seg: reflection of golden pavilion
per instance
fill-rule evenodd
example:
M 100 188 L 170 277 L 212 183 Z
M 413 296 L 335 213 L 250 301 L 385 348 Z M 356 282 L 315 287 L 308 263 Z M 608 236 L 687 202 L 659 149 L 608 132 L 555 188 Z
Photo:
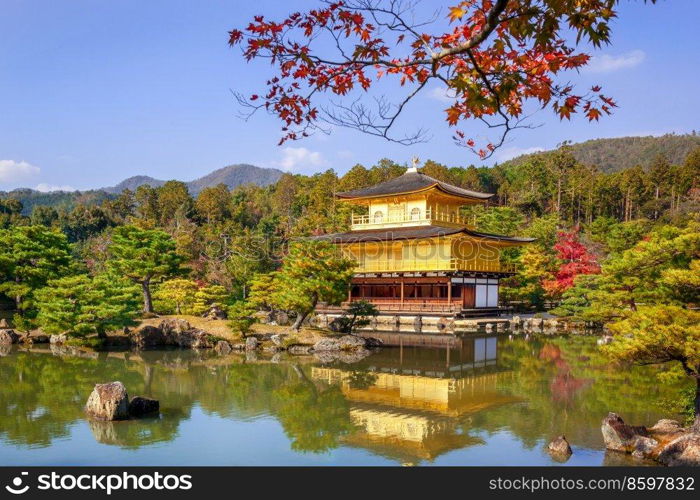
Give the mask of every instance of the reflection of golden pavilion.
M 466 351 L 474 353 L 474 343 L 491 345 L 490 354 L 492 358 L 477 362 L 461 359 L 454 348 L 447 367 L 441 359 L 437 367 L 425 357 L 436 354 L 441 357 L 447 350 L 393 349 L 370 357 L 366 363 L 335 367 L 313 367 L 310 374 L 316 380 L 339 385 L 343 393 L 351 403 L 350 416 L 360 430 L 346 438 L 347 444 L 368 448 L 375 452 L 402 460 L 431 460 L 451 450 L 480 444 L 481 440 L 464 432 L 463 424 L 468 423 L 470 416 L 486 409 L 517 401 L 513 397 L 502 394 L 498 389 L 499 382 L 512 376 L 511 372 L 498 371 L 494 337 L 482 338 L 463 339 L 469 347 Z

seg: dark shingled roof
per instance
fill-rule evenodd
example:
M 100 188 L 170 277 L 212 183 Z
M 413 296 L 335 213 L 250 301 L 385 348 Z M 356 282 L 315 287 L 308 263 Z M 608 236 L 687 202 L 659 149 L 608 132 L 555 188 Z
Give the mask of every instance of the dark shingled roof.
M 477 238 L 481 238 L 518 243 L 528 243 L 536 240 L 533 238 L 523 238 L 484 233 L 473 231 L 466 228 L 454 227 L 455 228 L 435 226 L 420 226 L 416 227 L 380 229 L 349 231 L 350 232 L 328 234 L 314 237 L 311 239 L 329 241 L 335 243 L 354 243 L 376 241 L 390 241 L 439 237 L 460 233 L 464 233 Z
M 409 169 L 406 173 L 396 178 L 368 187 L 340 193 L 336 197 L 343 199 L 350 199 L 379 196 L 419 191 L 434 186 L 438 189 L 448 194 L 465 198 L 485 200 L 495 195 L 468 190 L 443 182 L 421 173 Z

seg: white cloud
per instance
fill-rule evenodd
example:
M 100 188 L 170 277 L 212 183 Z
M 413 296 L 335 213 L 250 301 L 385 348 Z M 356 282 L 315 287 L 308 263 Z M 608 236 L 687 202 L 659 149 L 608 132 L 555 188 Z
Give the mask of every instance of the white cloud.
M 456 98 L 453 90 L 447 88 L 441 87 L 435 87 L 429 91 L 427 95 L 431 98 L 445 103 L 453 103 Z
M 598 73 L 612 72 L 622 69 L 628 69 L 637 66 L 643 62 L 646 56 L 645 52 L 641 50 L 633 50 L 633 51 L 615 56 L 607 54 L 596 55 L 592 57 L 587 66 L 583 67 L 585 72 Z
M 274 162 L 274 165 L 287 171 L 298 170 L 305 170 L 309 167 L 318 167 L 325 166 L 327 163 L 320 152 L 310 150 L 304 147 L 285 147 L 282 151 L 282 158 L 278 161 Z
M 529 154 L 543 151 L 546 149 L 540 146 L 536 146 L 527 148 L 521 148 L 513 146 L 510 147 L 500 148 L 496 151 L 495 155 L 496 161 L 503 162 L 521 155 Z
M 34 188 L 38 191 L 43 192 L 62 191 L 69 192 L 77 190 L 69 185 L 53 185 L 46 183 L 40 183 Z
M 40 174 L 40 168 L 32 165 L 24 161 L 4 160 L 0 160 L 0 183 L 15 184 L 28 181 L 34 178 Z

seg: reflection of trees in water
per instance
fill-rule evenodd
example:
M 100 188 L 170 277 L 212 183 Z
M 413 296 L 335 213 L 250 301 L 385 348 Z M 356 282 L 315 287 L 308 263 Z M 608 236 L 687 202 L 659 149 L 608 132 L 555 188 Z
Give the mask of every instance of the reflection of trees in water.
M 97 442 L 131 448 L 135 448 L 174 439 L 181 421 L 189 418 L 193 405 L 198 404 L 205 413 L 225 418 L 251 418 L 265 413 L 277 416 L 295 450 L 321 452 L 337 446 L 339 437 L 351 428 L 347 403 L 337 387 L 317 387 L 304 376 L 304 369 L 286 364 L 243 364 L 231 357 L 230 364 L 207 363 L 209 356 L 190 351 L 144 351 L 136 354 L 124 353 L 97 356 L 91 359 L 38 353 L 16 352 L 0 361 L 0 437 L 14 443 L 35 446 L 49 446 L 54 438 L 68 436 L 70 424 L 85 419 L 84 404 L 95 383 L 114 380 L 122 380 L 131 395 L 143 395 L 159 399 L 161 404 L 161 418 L 111 422 L 88 422 Z
M 20 352 L 0 359 L 0 437 L 14 443 L 35 446 L 48 446 L 54 438 L 67 436 L 69 425 L 83 417 L 83 408 L 89 394 L 97 381 L 113 380 L 114 373 L 119 373 L 120 380 L 133 390 L 139 392 L 142 382 L 137 366 L 127 367 L 122 363 L 106 360 L 55 357 L 47 354 L 39 355 Z
M 181 421 L 188 419 L 195 404 L 207 414 L 229 419 L 250 419 L 264 414 L 278 418 L 295 451 L 323 452 L 334 448 L 354 431 L 348 401 L 336 384 L 309 379 L 310 367 L 287 363 L 271 364 L 246 363 L 234 356 L 222 358 L 210 353 L 183 350 L 104 353 L 93 359 L 52 355 L 45 348 L 43 353 L 14 352 L 0 359 L 0 439 L 21 445 L 49 446 L 54 438 L 68 436 L 70 425 L 84 419 L 83 406 L 95 382 L 122 380 L 131 395 L 142 395 L 160 399 L 161 419 L 108 423 L 90 423 L 97 442 L 132 448 L 175 439 Z M 499 378 L 494 388 L 495 392 L 526 402 L 490 407 L 470 414 L 470 419 L 459 419 L 452 434 L 507 429 L 528 447 L 538 446 L 540 441 L 564 433 L 574 445 L 596 447 L 600 445 L 600 421 L 608 411 L 619 411 L 629 422 L 650 423 L 661 417 L 654 403 L 676 395 L 677 386 L 659 384 L 656 367 L 621 368 L 611 364 L 600 354 L 593 338 L 570 337 L 532 340 L 500 338 L 497 365 L 482 370 L 512 371 L 513 376 Z M 346 381 L 352 390 L 365 390 L 376 384 L 378 371 L 387 367 L 395 370 L 397 351 L 387 350 L 361 363 L 348 366 Z M 445 373 L 444 352 L 415 352 L 425 372 L 434 357 L 436 372 Z
M 515 376 L 500 383 L 499 389 L 527 401 L 515 409 L 511 407 L 497 408 L 475 415 L 471 427 L 493 432 L 506 428 L 521 440 L 528 449 L 537 446 L 541 440 L 564 434 L 575 446 L 598 447 L 603 443 L 600 433 L 600 421 L 610 411 L 621 413 L 628 422 L 649 423 L 668 416 L 660 412 L 657 403 L 676 394 L 678 386 L 670 384 L 660 384 L 656 374 L 664 367 L 623 367 L 611 364 L 600 352 L 594 340 L 589 337 L 571 336 L 528 341 L 516 339 L 499 343 L 499 365 L 513 369 Z

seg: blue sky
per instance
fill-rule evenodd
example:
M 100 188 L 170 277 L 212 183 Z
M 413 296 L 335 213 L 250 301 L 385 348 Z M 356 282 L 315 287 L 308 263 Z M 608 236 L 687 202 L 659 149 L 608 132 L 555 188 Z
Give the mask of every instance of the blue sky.
M 418 122 L 431 129 L 431 142 L 404 147 L 342 128 L 278 147 L 279 125 L 272 117 L 260 115 L 246 122 L 237 118 L 237 106 L 230 91 L 259 92 L 270 71 L 266 63 L 245 63 L 237 50 L 227 47 L 227 30 L 245 26 L 255 13 L 278 18 L 294 10 L 316 5 L 314 1 L 287 1 L 260 0 L 253 2 L 210 0 L 204 2 L 173 0 L 3 0 L 0 32 L 0 190 L 20 187 L 82 189 L 112 185 L 131 175 L 142 174 L 165 179 L 190 180 L 228 164 L 243 162 L 308 174 L 330 168 L 342 173 L 356 163 L 371 165 L 384 156 L 403 163 L 415 155 L 453 165 L 479 164 L 477 156 L 453 144 L 442 113 L 441 90 L 435 86 L 417 101 L 402 123 L 407 129 Z M 659 0 L 658 5 L 646 5 L 640 0 L 623 0 L 613 27 L 613 44 L 597 52 L 591 68 L 571 78 L 584 89 L 598 83 L 620 104 L 614 115 L 592 124 L 581 118 L 562 123 L 550 112 L 540 112 L 532 118 L 539 128 L 517 131 L 495 157 L 499 161 L 524 151 L 553 147 L 564 140 L 582 141 L 590 138 L 700 131 L 698 85 L 700 81 L 700 39 L 697 35 L 700 4 L 697 0 Z

